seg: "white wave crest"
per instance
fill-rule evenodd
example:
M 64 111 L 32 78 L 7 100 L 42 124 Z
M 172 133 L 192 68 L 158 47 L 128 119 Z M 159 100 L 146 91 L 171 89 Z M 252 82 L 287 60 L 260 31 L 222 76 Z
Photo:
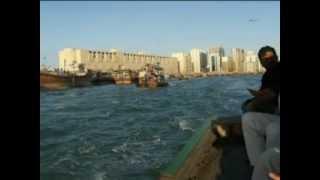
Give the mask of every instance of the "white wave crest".
M 128 148 L 127 147 L 127 143 L 125 143 L 121 145 L 113 148 L 112 151 L 116 153 L 122 152 L 126 152 Z
M 98 180 L 104 180 L 104 177 L 106 173 L 104 172 L 98 172 L 100 173 L 95 174 L 95 178 L 93 179 Z
M 179 123 L 179 128 L 183 130 L 184 131 L 189 130 L 193 131 L 195 130 L 191 128 L 189 122 L 186 120 L 183 120 L 179 121 L 178 125 Z

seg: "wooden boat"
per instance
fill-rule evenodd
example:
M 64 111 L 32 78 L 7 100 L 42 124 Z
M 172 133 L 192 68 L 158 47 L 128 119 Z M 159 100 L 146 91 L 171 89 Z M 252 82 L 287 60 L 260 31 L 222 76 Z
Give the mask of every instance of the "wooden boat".
M 136 73 L 130 70 L 124 70 L 120 69 L 115 71 L 112 73 L 112 76 L 114 83 L 120 85 L 120 84 L 125 85 L 136 83 L 137 79 L 137 77 Z
M 225 118 L 219 118 L 211 122 L 207 122 L 203 127 L 199 129 L 171 163 L 164 169 L 160 173 L 159 180 L 250 180 L 252 170 L 249 165 L 244 144 L 241 128 L 241 124 L 240 117 L 227 117 Z
M 91 83 L 94 85 L 101 85 L 115 83 L 111 73 L 104 72 L 106 73 L 100 72 L 96 72 L 98 73 L 95 73 L 91 80 Z
M 163 72 L 163 68 L 162 68 L 158 65 L 147 64 L 144 68 L 144 69 L 139 71 L 138 80 L 138 84 L 136 84 L 140 87 L 145 87 L 152 88 L 168 86 L 168 82 L 166 82 L 165 77 Z
M 151 79 L 146 80 L 142 79 L 139 79 L 139 85 L 137 86 L 142 87 L 146 87 L 150 88 L 163 87 L 168 86 L 168 83 L 165 81 L 162 80 L 158 81 L 160 80 L 149 78 Z
M 83 75 L 65 74 L 60 74 L 53 72 L 46 72 L 40 71 L 40 89 L 47 90 L 60 90 L 72 87 L 80 87 L 87 86 L 91 85 L 90 80 L 91 80 L 91 76 L 87 74 Z

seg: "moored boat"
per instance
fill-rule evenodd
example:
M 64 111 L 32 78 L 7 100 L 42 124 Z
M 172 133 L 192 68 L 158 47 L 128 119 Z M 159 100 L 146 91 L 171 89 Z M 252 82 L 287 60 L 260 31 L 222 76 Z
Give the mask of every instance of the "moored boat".
M 139 71 L 138 80 L 138 84 L 136 84 L 140 87 L 145 87 L 152 88 L 168 86 L 168 83 L 165 79 L 165 77 L 163 72 L 163 68 L 162 68 L 158 65 L 146 64 L 146 65 L 143 69 Z
M 90 79 L 91 81 L 91 76 L 88 74 L 66 74 L 54 72 L 48 72 L 40 71 L 40 89 L 47 90 L 61 90 L 73 87 L 80 87 L 87 86 L 91 85 Z
M 136 82 L 137 80 L 136 73 L 130 70 L 126 69 L 120 69 L 118 70 L 114 70 L 116 71 L 112 72 L 112 77 L 115 84 L 122 85 L 120 84 L 125 85 L 132 84 Z
M 240 117 L 226 117 L 217 119 L 211 122 L 206 122 L 204 126 L 198 130 L 183 148 L 172 162 L 164 169 L 160 173 L 159 180 L 177 180 L 184 179 L 189 180 L 193 179 L 204 180 L 249 180 L 251 176 L 252 170 L 249 165 L 247 158 L 242 134 Z
M 94 85 L 101 85 L 114 83 L 114 80 L 112 76 L 112 73 L 106 72 L 96 72 L 93 76 L 91 80 L 91 83 Z

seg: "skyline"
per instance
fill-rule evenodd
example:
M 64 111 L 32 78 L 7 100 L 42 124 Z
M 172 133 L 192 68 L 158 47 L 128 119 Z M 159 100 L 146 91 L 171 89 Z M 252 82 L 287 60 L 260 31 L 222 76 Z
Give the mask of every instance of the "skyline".
M 176 52 L 190 52 L 191 49 L 196 48 L 207 50 L 212 47 L 217 47 L 221 45 L 225 48 L 227 55 L 230 55 L 230 48 L 241 48 L 255 51 L 263 45 L 270 45 L 275 47 L 279 52 L 280 38 L 280 3 L 275 1 L 263 2 L 158 2 L 77 2 L 48 2 L 40 1 L 40 61 L 44 57 L 48 58 L 43 63 L 54 66 L 58 64 L 58 52 L 64 48 L 107 49 L 114 48 L 129 52 L 145 51 L 148 54 L 154 54 L 168 56 Z

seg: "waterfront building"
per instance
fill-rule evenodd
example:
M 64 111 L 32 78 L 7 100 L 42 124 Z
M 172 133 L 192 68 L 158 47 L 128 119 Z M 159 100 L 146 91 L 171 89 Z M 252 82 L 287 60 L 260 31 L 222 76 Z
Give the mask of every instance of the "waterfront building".
M 207 72 L 207 53 L 203 50 L 194 48 L 194 49 L 191 50 L 190 57 L 191 55 L 192 68 L 194 73 Z
M 246 53 L 244 71 L 250 73 L 254 73 L 258 72 L 258 68 L 257 68 L 259 63 L 258 58 L 255 52 L 251 51 L 247 51 Z
M 225 56 L 225 52 L 223 47 L 221 46 L 214 48 L 209 48 L 208 53 L 209 54 L 216 53 L 214 54 L 219 54 L 220 57 L 224 57 Z
M 95 71 L 100 71 L 104 72 L 119 69 L 117 68 L 121 67 L 125 69 L 138 70 L 145 66 L 146 63 L 154 64 L 158 63 L 164 70 L 164 74 L 178 74 L 178 62 L 176 58 L 170 57 L 143 54 L 133 53 L 129 53 L 121 52 L 115 49 L 110 50 L 112 51 L 102 50 L 104 51 L 82 49 L 72 48 L 65 48 L 59 52 L 59 68 L 65 71 L 75 72 L 79 70 L 79 65 L 83 65 L 87 69 Z
M 231 57 L 227 56 L 225 56 L 221 58 L 221 71 L 224 72 L 230 72 L 230 69 L 232 68 L 228 67 L 232 65 L 232 64 L 231 60 L 232 61 Z
M 192 73 L 192 65 L 191 58 L 190 54 L 185 53 L 181 52 L 177 52 L 179 53 L 173 53 L 172 56 L 173 57 L 177 59 L 179 63 L 179 73 L 183 74 L 187 74 Z
M 208 56 L 208 63 L 210 67 L 209 68 L 209 72 L 213 72 L 211 71 L 217 72 L 221 72 L 221 59 L 222 57 L 218 54 L 220 53 L 209 53 Z
M 238 48 L 232 48 L 232 56 L 235 66 L 235 71 L 240 73 L 244 72 L 244 65 L 245 57 L 245 53 L 244 49 Z

